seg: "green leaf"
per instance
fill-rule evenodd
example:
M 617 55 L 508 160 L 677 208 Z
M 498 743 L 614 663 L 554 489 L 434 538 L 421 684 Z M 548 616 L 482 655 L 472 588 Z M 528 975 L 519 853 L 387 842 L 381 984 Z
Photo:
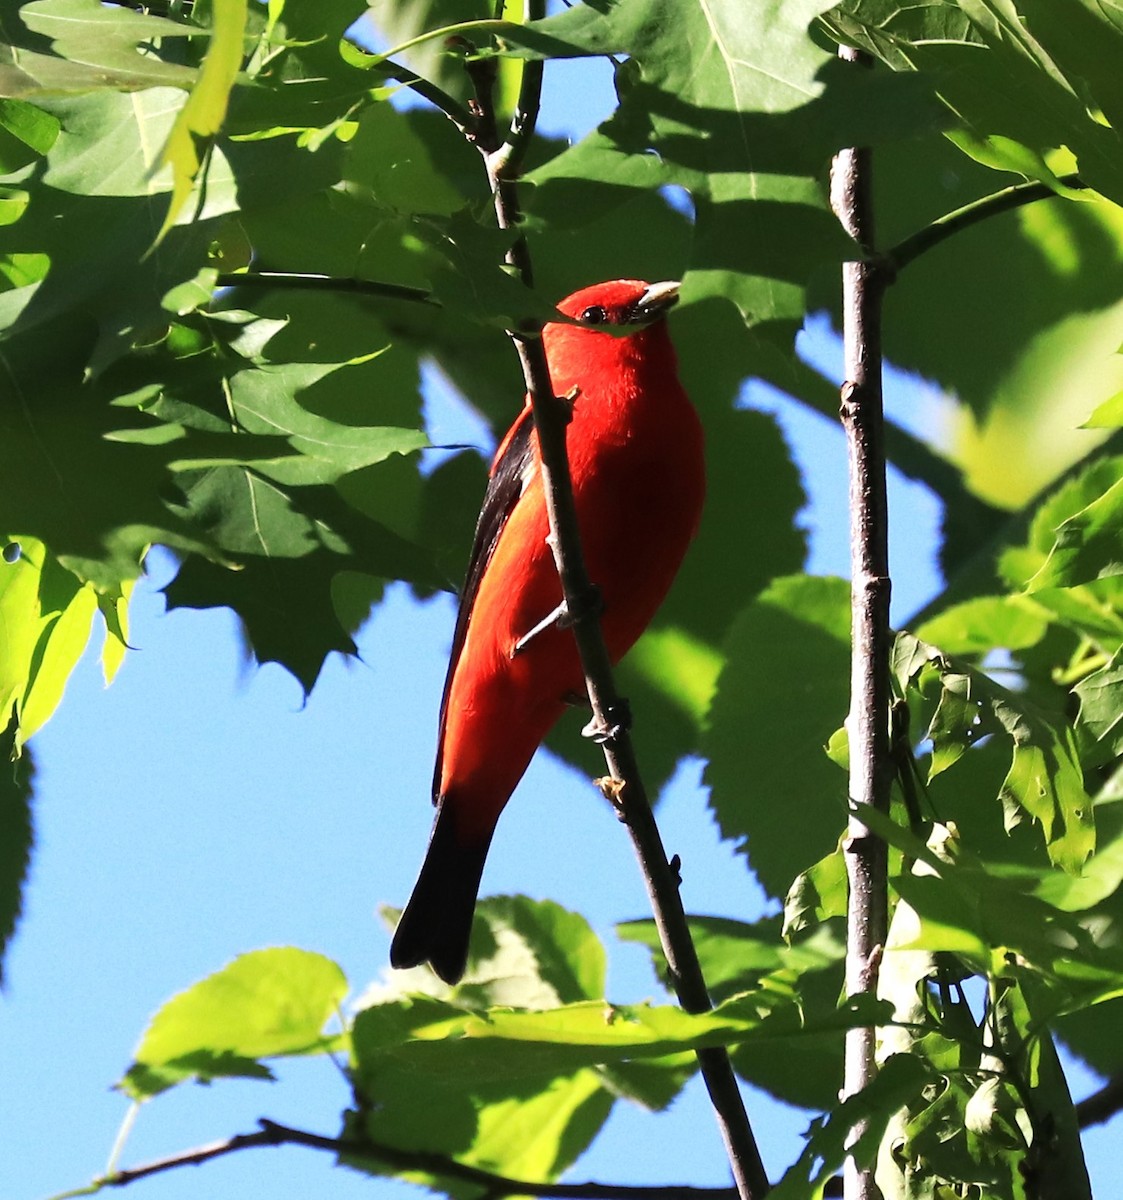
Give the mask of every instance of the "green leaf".
M 977 144 L 998 138 L 1024 148 L 1015 160 L 1022 170 L 1062 147 L 1075 154 L 1079 173 L 1091 186 L 1118 201 L 1123 195 L 1123 173 L 1118 164 L 1121 117 L 1118 85 L 1110 65 L 1123 47 L 1123 32 L 1105 7 L 1081 1 L 1068 6 L 1062 20 L 1050 0 L 1030 0 L 1015 7 L 1000 0 L 972 0 L 959 6 L 938 4 L 934 20 L 927 7 L 886 4 L 881 0 L 849 0 L 841 6 L 851 35 L 860 30 L 868 46 L 900 70 L 910 68 L 933 73 L 941 96 Z
M 512 1006 L 560 1011 L 557 1005 L 592 1003 L 593 1009 L 604 1012 L 605 956 L 601 943 L 583 918 L 552 903 L 531 901 L 524 897 L 488 897 L 478 904 L 474 919 L 471 956 L 464 979 L 451 989 L 423 968 L 394 973 L 390 981 L 370 988 L 362 1000 L 374 1004 L 356 1017 L 355 1046 L 361 1092 L 374 1105 L 357 1131 L 378 1140 L 453 1154 L 489 1169 L 532 1178 L 553 1178 L 576 1158 L 600 1129 L 618 1095 L 638 1092 L 656 1098 L 679 1086 L 682 1071 L 657 1061 L 631 1072 L 630 1065 L 566 1070 L 531 1062 L 527 1073 L 514 1066 L 522 1051 L 506 1048 L 507 1067 L 483 1045 L 487 1069 L 449 1075 L 415 1066 L 410 1038 L 417 1029 L 414 1023 L 474 1012 L 490 1024 L 490 1013 Z M 456 1007 L 417 996 L 400 999 L 408 991 L 453 997 Z M 431 1032 L 442 1038 L 457 1038 L 457 1027 L 437 1025 Z M 441 1122 L 424 1119 L 423 1114 L 441 1111 Z
M 488 1006 L 547 1007 L 602 998 L 605 990 L 606 956 L 601 942 L 583 917 L 550 901 L 534 901 L 524 896 L 492 896 L 478 902 L 474 915 L 469 963 L 462 981 L 450 990 L 456 1000 L 479 1010 Z M 426 966 L 394 973 L 391 986 L 372 989 L 371 996 L 394 996 L 421 991 L 438 996 L 449 995 L 450 989 L 436 978 Z M 397 918 L 396 910 L 384 909 L 384 916 Z
M 1123 457 L 1114 456 L 1095 461 L 1051 492 L 1033 513 L 1026 545 L 1009 548 L 1002 557 L 1000 564 L 1001 573 L 1012 587 L 1024 588 L 1042 570 L 1056 541 L 1056 531 L 1112 488 L 1123 473 Z
M 280 457 L 272 463 L 257 463 L 257 468 L 281 485 L 296 486 L 333 483 L 345 474 L 380 463 L 393 454 L 409 454 L 429 444 L 421 430 L 390 427 L 345 425 L 307 410 L 296 397 L 336 370 L 368 360 L 372 355 L 345 363 L 288 363 L 268 364 L 237 372 L 230 379 L 230 402 L 233 414 L 246 432 L 284 437 L 297 454 Z
M 0 175 L 11 174 L 49 152 L 59 132 L 61 126 L 56 118 L 31 104 L 20 100 L 0 99 Z
M 1079 682 L 1073 689 L 1080 700 L 1079 721 L 1103 747 L 1115 757 L 1123 753 L 1123 650 L 1119 650 L 1108 663 Z
M 1037 644 L 1044 635 L 1048 625 L 1048 616 L 1032 603 L 1020 596 L 978 597 L 946 609 L 916 628 L 918 638 L 954 655 L 983 655 L 997 648 L 1020 650 Z
M 630 669 L 641 676 L 695 724 L 701 726 L 713 697 L 722 663 L 721 657 L 715 649 L 685 631 L 672 626 L 662 626 L 654 629 L 642 638 L 630 655 L 628 661 Z
M 1019 824 L 1027 815 L 1040 823 L 1051 861 L 1075 874 L 1093 850 L 1095 839 L 1091 802 L 1085 791 L 1072 728 L 1058 721 L 1024 697 L 1003 687 L 981 672 L 949 661 L 937 650 L 909 634 L 899 634 L 894 651 L 897 679 L 903 691 L 932 663 L 941 681 L 941 700 L 927 733 L 934 743 L 930 779 L 952 765 L 985 734 L 1000 730 L 1011 740 L 1012 760 L 999 792 L 1008 830 Z
M 352 610 L 347 606 L 347 624 L 335 605 L 335 583 L 345 573 L 390 578 L 414 579 L 432 588 L 442 585 L 427 551 L 350 507 L 333 487 L 302 487 L 297 502 L 273 482 L 250 471 L 230 467 L 206 472 L 187 484 L 187 510 L 194 522 L 200 522 L 237 562 L 237 570 L 197 557 L 188 559 L 165 591 L 171 607 L 229 606 L 239 614 L 258 662 L 279 661 L 310 691 L 329 652 L 354 653 Z
M 825 744 L 846 715 L 849 694 L 850 586 L 843 580 L 798 576 L 775 581 L 737 620 L 726 645 L 726 665 L 719 679 L 704 748 L 710 760 L 705 777 L 711 789 L 711 805 L 724 837 L 735 838 L 766 889 L 776 896 L 786 893 L 794 877 L 831 851 L 845 822 L 845 777 L 823 752 Z M 798 817 L 802 834 L 797 840 L 791 837 L 793 815 Z
M 18 724 L 14 745 L 17 756 L 26 741 L 46 723 L 61 701 L 65 685 L 87 646 L 95 611 L 112 611 L 119 598 L 111 593 L 99 597 L 91 585 L 83 585 L 76 575 L 62 567 L 39 540 L 22 535 L 7 544 L 14 547 L 12 560 L 0 565 L 0 712 L 14 713 Z
M 427 1074 L 439 1077 L 445 1085 L 568 1075 L 584 1067 L 637 1058 L 658 1058 L 707 1045 L 727 1045 L 752 1037 L 800 1038 L 861 1023 L 882 1012 L 881 1006 L 854 999 L 827 1013 L 803 1020 L 798 1013 L 785 1011 L 773 1024 L 767 1026 L 759 1011 L 777 1006 L 764 989 L 759 995 L 741 996 L 704 1015 L 690 1015 L 674 1007 L 622 1006 L 590 1001 L 539 1011 L 492 1009 L 483 1014 L 468 1013 L 454 1005 L 418 995 L 407 1005 L 376 1005 L 361 1012 L 354 1023 L 353 1044 L 361 1081 L 374 1083 L 388 1058 L 411 1071 L 419 1085 Z
M 840 1168 L 849 1154 L 861 1164 L 873 1164 L 878 1144 L 891 1117 L 906 1103 L 918 1096 L 931 1079 L 931 1074 L 916 1056 L 894 1055 L 882 1064 L 872 1082 L 855 1095 L 848 1098 L 825 1118 L 812 1120 L 803 1152 L 769 1194 L 776 1200 L 803 1200 L 804 1196 L 821 1196 L 823 1186 Z M 856 1142 L 852 1134 L 859 1130 L 860 1134 Z
M 690 917 L 690 928 L 710 994 L 718 1003 L 752 989 L 767 994 L 771 1020 L 778 1021 L 785 1005 L 809 1023 L 835 1014 L 841 989 L 844 947 L 834 926 L 820 928 L 790 945 L 781 938 L 780 917 L 770 917 L 751 925 L 721 918 Z M 837 1029 L 797 1039 L 749 1039 L 733 1051 L 733 1064 L 739 1075 L 785 1102 L 807 1107 L 829 1107 L 837 1096 L 842 1078 L 842 1034 Z M 664 968 L 658 937 L 651 921 L 618 925 L 619 936 L 650 946 L 657 970 Z
M 1118 476 L 1103 493 L 1056 528 L 1054 544 L 1045 563 L 1026 585 L 1028 591 L 1033 592 L 1055 587 L 1069 587 L 1099 579 L 1123 575 L 1123 465 L 1115 460 Z
M 20 7 L 19 16 L 28 29 L 51 40 L 54 55 L 43 55 L 35 42 L 22 49 L 4 47 L 11 58 L 0 57 L 0 90 L 11 96 L 41 97 L 51 93 L 105 89 L 137 90 L 160 87 L 190 88 L 195 77 L 195 69 L 162 57 L 157 47 L 172 45 L 179 39 L 199 36 L 205 32 L 196 26 L 148 14 L 106 7 L 95 0 L 35 0 Z M 27 34 L 21 29 L 14 35 L 23 41 Z
M 1084 428 L 1118 428 L 1123 426 L 1123 392 L 1105 401 L 1096 408 L 1084 424 Z
M 153 1018 L 141 1040 L 133 1063 L 118 1085 L 135 1100 L 146 1100 L 185 1080 L 194 1078 L 206 1082 L 219 1077 L 272 1078 L 260 1059 L 319 1053 L 335 1048 L 340 1039 L 323 1034 L 325 1024 L 337 1014 L 348 987 L 340 967 L 322 955 L 285 946 L 242 954 L 227 966 L 168 1001 Z
M 846 244 L 829 212 L 815 173 L 833 147 L 812 115 L 831 104 L 822 75 L 840 79 L 829 54 L 806 36 L 807 24 L 827 6 L 814 0 L 756 5 L 749 14 L 663 0 L 630 0 L 594 17 L 584 8 L 504 33 L 508 42 L 565 53 L 598 54 L 626 48 L 632 59 L 616 73 L 621 108 L 599 131 L 531 177 L 543 194 L 551 184 L 561 192 L 575 177 L 602 181 L 600 190 L 618 192 L 677 183 L 690 191 L 696 208 L 696 236 L 687 296 L 719 296 L 733 300 L 745 320 L 789 338 L 804 310 L 803 289 L 815 265 L 842 256 Z M 893 105 L 870 105 L 864 111 L 894 111 Z
M 789 938 L 810 926 L 822 923 L 832 918 L 846 916 L 849 888 L 844 859 L 840 849 L 837 849 L 798 875 L 787 893 L 784 903 L 784 936 Z

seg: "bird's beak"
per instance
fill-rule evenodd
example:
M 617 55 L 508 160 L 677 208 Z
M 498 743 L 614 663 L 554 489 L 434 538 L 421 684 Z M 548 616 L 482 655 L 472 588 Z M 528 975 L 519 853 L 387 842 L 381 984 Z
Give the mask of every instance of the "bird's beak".
M 629 323 L 642 324 L 649 324 L 662 316 L 677 303 L 681 285 L 680 281 L 662 281 L 649 286 L 634 306 Z

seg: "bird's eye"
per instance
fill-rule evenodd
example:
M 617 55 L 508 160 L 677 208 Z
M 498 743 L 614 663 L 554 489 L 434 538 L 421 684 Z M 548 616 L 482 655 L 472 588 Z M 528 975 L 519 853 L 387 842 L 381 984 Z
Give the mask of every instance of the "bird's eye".
M 582 323 L 588 325 L 596 325 L 608 322 L 608 314 L 605 308 L 599 305 L 588 306 L 581 314 L 579 319 Z

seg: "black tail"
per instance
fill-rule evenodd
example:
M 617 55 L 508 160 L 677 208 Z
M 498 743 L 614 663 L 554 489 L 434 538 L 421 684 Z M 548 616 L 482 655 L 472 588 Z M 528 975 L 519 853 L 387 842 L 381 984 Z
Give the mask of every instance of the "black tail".
M 394 968 L 408 968 L 427 962 L 441 979 L 450 984 L 457 983 L 465 971 L 474 909 L 490 840 L 466 843 L 458 839 L 452 809 L 441 803 L 425 858 L 411 897 L 399 921 L 390 949 L 390 962 Z

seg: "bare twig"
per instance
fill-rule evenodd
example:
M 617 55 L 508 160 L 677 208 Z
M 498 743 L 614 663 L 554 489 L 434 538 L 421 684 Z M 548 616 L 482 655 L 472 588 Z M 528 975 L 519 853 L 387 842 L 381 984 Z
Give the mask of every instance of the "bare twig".
M 520 360 L 538 434 L 542 477 L 551 532 L 551 543 L 585 677 L 589 701 L 598 726 L 616 731 L 603 744 L 607 767 L 640 864 L 675 992 L 684 1008 L 691 1013 L 707 1012 L 712 1005 L 685 917 L 677 874 L 670 863 L 654 819 L 627 730 L 619 728 L 620 701 L 582 551 L 566 451 L 567 411 L 553 391 L 538 324 L 526 321 L 511 334 Z M 500 146 L 492 102 L 493 66 L 485 59 L 467 63 L 476 91 L 476 144 L 484 158 L 493 192 L 498 223 L 504 229 L 518 228 L 519 209 L 515 174 L 538 110 L 542 71 L 525 68 L 518 107 L 509 139 Z M 713 1105 L 741 1200 L 758 1200 L 768 1191 L 769 1183 L 726 1049 L 712 1048 L 698 1051 L 699 1065 Z M 532 263 L 524 237 L 517 238 L 507 255 L 529 287 L 533 281 Z
M 93 1181 L 88 1187 L 64 1194 L 71 1197 L 90 1194 L 106 1188 L 126 1186 L 147 1177 L 188 1166 L 194 1166 L 247 1149 L 299 1145 L 332 1153 L 344 1158 L 401 1171 L 421 1171 L 444 1180 L 480 1186 L 491 1196 L 534 1195 L 549 1200 L 684 1200 L 737 1200 L 733 1188 L 709 1188 L 675 1184 L 661 1187 L 616 1185 L 593 1182 L 565 1184 L 516 1179 L 479 1169 L 443 1155 L 424 1151 L 410 1151 L 366 1140 L 333 1138 L 262 1119 L 258 1131 L 241 1134 L 134 1167 L 111 1172 Z
M 850 712 L 847 724 L 850 754 L 850 800 L 888 812 L 892 767 L 889 742 L 889 608 L 888 533 L 881 379 L 881 304 L 889 275 L 874 254 L 871 155 L 866 148 L 849 148 L 836 155 L 832 173 L 832 203 L 840 221 L 859 246 L 863 259 L 843 264 L 844 371 L 841 416 L 847 436 L 850 484 L 852 603 L 852 665 Z M 880 960 L 887 929 L 887 846 L 855 816 L 851 816 L 845 850 L 849 889 L 846 974 L 847 994 L 876 993 Z M 867 1026 L 846 1032 L 843 1097 L 857 1094 L 876 1077 L 876 1029 Z M 871 1169 L 862 1169 L 849 1157 L 843 1170 L 846 1200 L 874 1200 L 881 1197 Z M 839 57 L 856 64 L 869 62 L 859 51 L 841 46 Z M 861 1129 L 854 1130 L 851 1144 L 861 1136 Z

